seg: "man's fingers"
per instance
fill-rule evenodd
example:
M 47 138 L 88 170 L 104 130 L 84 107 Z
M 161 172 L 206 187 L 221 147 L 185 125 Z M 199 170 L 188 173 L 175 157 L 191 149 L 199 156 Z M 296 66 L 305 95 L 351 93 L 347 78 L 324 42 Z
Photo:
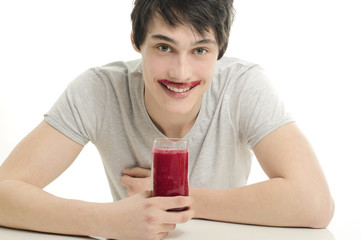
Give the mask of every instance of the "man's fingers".
M 128 176 L 129 175 L 125 175 L 121 177 L 120 180 L 121 185 L 122 185 L 126 187 L 129 185 L 132 180 L 132 177 Z
M 164 222 L 170 224 L 175 224 L 184 223 L 188 221 L 193 218 L 194 214 L 194 210 L 190 209 L 183 211 L 165 212 L 164 218 Z
M 157 234 L 156 234 L 154 238 L 155 239 L 157 240 L 165 238 L 168 234 L 168 232 L 161 232 Z
M 121 185 L 127 188 L 127 195 L 130 196 L 134 195 L 135 194 L 144 190 L 150 190 L 152 189 L 150 179 L 149 177 L 140 178 L 127 175 L 123 175 L 120 179 L 119 181 Z
M 162 224 L 160 227 L 160 232 L 163 233 L 161 232 L 165 233 L 169 232 L 175 229 L 176 228 L 176 224 Z
M 173 196 L 175 197 L 155 197 L 155 199 L 159 205 L 160 208 L 166 211 L 166 210 L 173 209 L 190 207 L 192 205 L 193 201 L 191 197 L 185 196 Z
M 143 168 L 137 167 L 129 169 L 124 169 L 122 170 L 122 174 L 128 175 L 128 176 L 140 178 L 149 177 L 151 176 L 151 171 L 152 170 Z
M 142 196 L 144 198 L 150 198 L 152 194 L 153 193 L 149 190 L 145 190 L 139 193 L 141 197 Z

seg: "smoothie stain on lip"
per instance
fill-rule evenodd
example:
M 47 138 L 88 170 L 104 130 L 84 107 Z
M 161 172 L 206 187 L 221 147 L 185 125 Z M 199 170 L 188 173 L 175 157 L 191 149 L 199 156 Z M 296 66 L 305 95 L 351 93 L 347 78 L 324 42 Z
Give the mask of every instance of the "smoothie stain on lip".
M 173 98 L 179 99 L 183 99 L 188 97 L 191 93 L 193 88 L 199 85 L 201 82 L 200 80 L 196 81 L 180 83 L 170 81 L 165 79 L 163 79 L 156 81 L 164 88 L 166 93 Z
M 170 87 L 182 89 L 191 88 L 195 86 L 200 84 L 201 82 L 200 80 L 196 81 L 187 82 L 181 83 L 177 82 L 173 82 L 165 79 L 160 79 L 162 80 L 158 80 L 158 82 L 166 86 L 170 86 Z

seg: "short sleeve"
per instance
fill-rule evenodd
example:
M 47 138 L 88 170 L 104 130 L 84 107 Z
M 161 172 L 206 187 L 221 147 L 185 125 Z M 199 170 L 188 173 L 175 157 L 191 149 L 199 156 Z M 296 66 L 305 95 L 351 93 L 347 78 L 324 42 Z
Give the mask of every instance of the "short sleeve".
M 286 110 L 284 103 L 270 80 L 266 75 L 264 70 L 260 66 L 255 65 L 242 73 L 235 81 L 235 87 L 232 95 L 233 99 L 230 105 L 230 111 L 232 116 L 235 120 L 235 124 L 240 136 L 241 140 L 247 143 L 252 149 L 261 140 L 270 133 L 280 127 L 294 120 L 290 112 Z
M 44 115 L 44 120 L 63 134 L 75 141 L 83 145 L 84 145 L 91 140 L 94 144 L 96 141 L 102 126 L 102 122 L 105 109 L 105 88 L 104 83 L 94 70 L 90 69 L 83 73 L 70 83 L 66 89 L 52 107 L 49 112 Z

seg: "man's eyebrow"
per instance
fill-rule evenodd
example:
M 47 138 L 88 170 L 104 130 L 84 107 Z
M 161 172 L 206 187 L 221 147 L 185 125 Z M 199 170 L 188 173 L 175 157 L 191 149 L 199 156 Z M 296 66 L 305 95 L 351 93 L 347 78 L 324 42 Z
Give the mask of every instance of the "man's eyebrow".
M 162 40 L 170 43 L 176 44 L 176 41 L 164 35 L 158 34 L 154 34 L 156 35 L 152 35 L 151 38 L 154 39 Z
M 160 34 L 154 34 L 156 35 L 152 35 L 151 38 L 154 39 L 162 40 L 170 43 L 175 44 L 177 45 L 178 43 L 174 40 L 164 35 Z M 198 41 L 197 40 L 194 44 L 193 42 L 193 46 L 203 44 L 212 44 L 217 45 L 217 44 L 214 40 L 210 39 L 202 39 Z
M 192 45 L 207 44 L 212 44 L 217 45 L 215 41 L 211 39 L 203 39 L 201 40 L 196 42 Z

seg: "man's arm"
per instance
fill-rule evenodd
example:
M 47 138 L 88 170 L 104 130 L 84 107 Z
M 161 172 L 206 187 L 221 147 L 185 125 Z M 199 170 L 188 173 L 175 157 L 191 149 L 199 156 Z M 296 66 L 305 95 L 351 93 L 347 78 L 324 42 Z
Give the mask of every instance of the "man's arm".
M 51 195 L 42 190 L 46 185 L 52 181 L 64 171 L 74 160 L 83 148 L 83 146 L 70 140 L 43 121 L 42 123 L 20 142 L 7 158 L 0 168 L 0 224 L 6 226 L 18 228 L 24 228 L 42 231 L 61 232 L 64 226 L 52 224 L 49 218 L 51 216 L 58 215 L 59 223 L 68 224 L 67 217 L 67 208 L 62 209 L 64 200 Z M 71 229 L 79 226 L 69 227 L 69 232 L 79 233 L 77 229 Z
M 266 181 L 238 188 L 225 190 L 205 189 L 191 189 L 191 195 L 194 199 L 195 217 L 222 221 L 271 226 L 289 226 L 319 228 L 324 228 L 329 224 L 334 212 L 334 204 L 326 180 L 312 148 L 295 123 L 290 123 L 274 131 L 258 143 L 253 150 L 261 166 L 270 179 Z
M 81 151 L 83 146 L 66 137 L 45 122 L 43 122 L 26 137 L 12 152 L 0 168 L 0 225 L 10 227 L 65 234 L 87 235 L 118 239 L 137 239 L 147 236 L 154 236 L 156 240 L 163 237 L 174 228 L 176 223 L 185 222 L 193 216 L 193 210 L 177 213 L 169 213 L 166 209 L 191 206 L 191 199 L 186 197 L 170 198 L 149 198 L 150 192 L 139 193 L 129 198 L 113 203 L 94 203 L 60 198 L 41 190 L 48 184 L 61 174 L 74 160 Z

